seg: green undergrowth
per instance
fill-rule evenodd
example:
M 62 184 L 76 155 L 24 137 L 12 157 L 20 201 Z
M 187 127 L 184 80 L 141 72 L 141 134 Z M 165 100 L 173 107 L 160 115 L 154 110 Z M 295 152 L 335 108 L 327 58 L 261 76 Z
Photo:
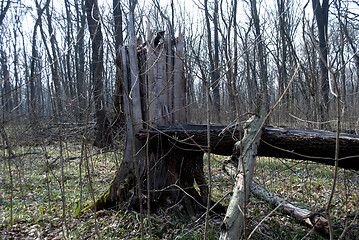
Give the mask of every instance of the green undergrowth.
M 19 239 L 25 238 L 34 239 L 93 239 L 99 237 L 106 239 L 139 239 L 141 235 L 138 213 L 127 209 L 125 204 L 114 209 L 102 210 L 95 213 L 91 210 L 79 211 L 85 207 L 93 204 L 93 196 L 96 200 L 109 186 L 115 174 L 122 157 L 122 151 L 101 152 L 98 148 L 87 146 L 83 152 L 81 144 L 68 142 L 62 143 L 62 151 L 58 142 L 50 145 L 17 147 L 12 149 L 15 155 L 9 159 L 8 152 L 4 150 L 0 151 L 1 160 L 0 165 L 0 238 Z M 254 180 L 269 190 L 298 205 L 322 214 L 327 202 L 333 179 L 334 168 L 307 162 L 268 158 L 258 158 Z M 248 210 L 248 234 L 258 225 L 252 239 L 300 239 L 307 235 L 308 239 L 326 239 L 291 217 L 286 215 L 280 211 L 276 211 L 269 215 L 273 208 L 261 199 L 251 197 Z M 146 239 L 152 229 L 152 239 L 203 239 L 204 219 L 201 215 L 190 217 L 184 214 L 179 205 L 169 209 L 163 209 L 151 214 L 151 218 L 144 221 Z M 337 187 L 333 199 L 331 210 L 336 238 L 340 235 L 344 228 L 349 225 L 358 209 L 358 191 L 359 181 L 358 172 L 340 170 Z M 212 197 L 215 201 L 221 200 L 221 204 L 228 205 L 233 182 L 222 169 L 222 163 L 228 157 L 211 155 Z M 211 215 L 208 235 L 209 239 L 218 239 L 223 215 Z M 347 232 L 345 239 L 359 239 L 358 219 Z M 205 175 L 208 179 L 208 157 L 204 156 Z M 11 175 L 9 171 L 9 161 L 10 159 Z M 13 214 L 11 224 L 11 207 Z

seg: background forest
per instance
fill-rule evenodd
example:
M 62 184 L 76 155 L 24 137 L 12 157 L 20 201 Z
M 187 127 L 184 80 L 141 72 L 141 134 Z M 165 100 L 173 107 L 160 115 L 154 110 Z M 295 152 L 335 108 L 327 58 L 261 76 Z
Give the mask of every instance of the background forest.
M 184 71 L 186 82 L 186 103 L 187 123 L 207 123 L 207 105 L 211 112 L 209 121 L 214 124 L 228 125 L 234 123 L 238 117 L 262 107 L 268 113 L 289 84 L 288 90 L 270 117 L 268 124 L 274 126 L 286 126 L 294 128 L 337 130 L 340 116 L 340 131 L 357 135 L 359 130 L 359 2 L 354 0 L 278 0 L 268 1 L 246 0 L 120 0 L 106 1 L 98 0 L 65 0 L 61 1 L 41 0 L 0 0 L 0 66 L 1 100 L 0 113 L 1 151 L 0 237 L 16 238 L 26 236 L 32 238 L 133 238 L 141 236 L 138 215 L 122 206 L 121 211 L 81 212 L 84 206 L 94 201 L 110 183 L 121 161 L 124 144 L 125 129 L 123 100 L 124 94 L 115 61 L 120 47 L 131 43 L 129 23 L 134 22 L 135 46 L 146 46 L 148 24 L 157 33 L 164 31 L 172 37 L 182 33 L 184 38 Z M 283 194 L 320 212 L 329 196 L 334 171 L 332 167 L 301 162 L 264 158 L 259 160 L 255 179 L 279 194 Z M 340 170 L 338 187 L 333 208 L 336 236 L 358 237 L 358 189 L 359 179 L 357 171 Z M 195 239 L 203 235 L 204 223 L 199 221 L 183 224 L 181 213 L 164 211 L 146 221 L 146 236 L 168 239 L 182 238 Z M 270 217 L 256 237 L 262 239 L 293 237 L 293 231 L 300 237 L 322 237 L 283 216 Z M 220 172 L 222 157 L 216 156 L 213 164 L 214 198 L 219 200 L 231 186 L 231 180 Z M 252 229 L 272 210 L 257 198 L 249 208 L 252 215 L 248 228 Z M 208 238 L 217 238 L 221 218 L 216 216 L 211 219 Z M 210 85 L 209 99 L 205 94 Z
M 294 126 L 298 124 L 308 127 L 324 128 L 315 122 L 333 120 L 336 111 L 334 100 L 335 88 L 332 76 L 322 76 L 321 57 L 328 59 L 326 65 L 332 73 L 336 72 L 336 77 L 342 101 L 345 130 L 354 130 L 358 119 L 357 97 L 358 89 L 358 59 L 357 34 L 359 5 L 356 1 L 332 1 L 326 11 L 324 7 L 314 15 L 311 1 L 273 1 L 268 3 L 253 1 L 155 1 L 138 2 L 134 10 L 135 30 L 138 46 L 146 41 L 146 27 L 149 22 L 155 31 L 184 32 L 185 50 L 185 69 L 187 84 L 187 102 L 190 122 L 197 123 L 205 121 L 205 82 L 210 81 L 213 86 L 210 99 L 213 109 L 212 122 L 225 123 L 233 121 L 236 111 L 243 113 L 254 110 L 258 94 L 264 94 L 264 106 L 271 107 L 287 85 L 299 62 L 301 67 L 285 99 L 272 117 L 272 124 Z M 52 118 L 56 112 L 61 122 L 83 123 L 86 109 L 93 113 L 94 101 L 91 97 L 94 90 L 91 69 L 93 63 L 90 34 L 87 23 L 85 2 L 79 1 L 5 1 L 1 1 L 1 33 L 2 115 L 5 123 L 28 121 L 45 121 Z M 116 81 L 116 68 L 114 63 L 118 47 L 129 42 L 128 31 L 129 3 L 125 1 L 99 2 L 102 37 L 103 85 L 104 107 L 107 114 L 112 115 Z M 323 47 L 327 53 L 319 54 Z M 90 113 L 90 122 L 94 119 Z

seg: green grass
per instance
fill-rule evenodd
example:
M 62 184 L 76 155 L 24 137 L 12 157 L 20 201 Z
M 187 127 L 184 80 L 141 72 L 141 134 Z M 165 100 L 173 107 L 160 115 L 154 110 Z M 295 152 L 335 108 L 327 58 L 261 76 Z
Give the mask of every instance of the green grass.
M 83 206 L 92 203 L 85 161 L 82 164 L 81 185 L 79 169 L 81 152 L 81 144 L 67 142 L 63 147 L 64 165 L 63 166 L 64 176 L 61 180 L 61 164 L 59 142 L 46 146 L 28 146 L 12 148 L 14 152 L 18 157 L 11 159 L 11 168 L 13 179 L 13 186 L 11 186 L 8 168 L 7 152 L 1 151 L 0 174 L 1 183 L 0 200 L 0 237 L 19 238 L 51 238 L 66 236 L 73 239 L 96 238 L 95 225 L 97 225 L 98 233 L 103 239 L 140 239 L 139 214 L 124 208 L 101 211 L 96 213 L 96 217 L 91 211 L 80 213 L 80 199 Z M 256 166 L 255 181 L 284 198 L 288 198 L 294 203 L 320 213 L 326 205 L 333 179 L 333 167 L 298 161 L 268 158 L 259 158 Z M 254 235 L 253 239 L 300 239 L 311 230 L 307 227 L 300 224 L 294 219 L 278 211 L 267 217 L 272 208 L 262 200 L 251 197 L 248 212 L 248 231 L 251 232 L 263 218 L 267 216 Z M 174 207 L 171 211 L 163 209 L 151 215 L 151 227 L 154 239 L 203 239 L 204 220 L 196 222 Z M 357 172 L 340 170 L 338 182 L 331 209 L 336 237 L 340 235 L 346 224 L 350 223 L 352 216 L 358 209 L 359 176 Z M 101 152 L 96 148 L 87 145 L 88 162 L 95 196 L 99 197 L 103 191 L 107 189 L 114 176 L 122 155 L 121 151 L 107 152 Z M 227 158 L 222 156 L 212 156 L 211 164 L 213 189 L 212 194 L 214 200 L 218 200 L 231 191 L 233 182 L 222 170 L 222 162 Z M 209 239 L 218 239 L 222 218 L 218 216 L 212 216 L 210 222 Z M 347 239 L 359 239 L 358 220 L 348 232 Z M 66 224 L 63 223 L 63 194 L 66 202 Z M 325 239 L 314 232 L 309 235 L 309 239 Z M 13 225 L 10 224 L 10 206 L 12 202 L 13 210 Z M 148 236 L 149 222 L 145 218 L 146 236 Z M 229 203 L 230 195 L 220 202 L 225 205 Z M 206 175 L 208 159 L 205 155 L 204 163 Z M 62 180 L 64 184 L 64 193 L 62 193 L 61 185 Z M 11 188 L 14 193 L 11 200 Z M 82 199 L 79 195 L 82 188 Z

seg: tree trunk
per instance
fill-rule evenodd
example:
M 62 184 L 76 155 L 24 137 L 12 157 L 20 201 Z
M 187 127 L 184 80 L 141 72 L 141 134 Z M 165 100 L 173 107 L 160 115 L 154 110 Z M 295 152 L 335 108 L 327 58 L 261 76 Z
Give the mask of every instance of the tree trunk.
M 28 96 L 30 111 L 31 121 L 33 125 L 34 129 L 36 129 L 36 126 L 38 119 L 36 95 L 36 84 L 35 82 L 38 75 L 35 71 L 36 71 L 36 63 L 38 60 L 37 50 L 36 43 L 37 28 L 41 22 L 41 18 L 44 11 L 48 6 L 51 0 L 47 0 L 45 3 L 43 8 L 39 8 L 38 11 L 38 17 L 35 23 L 32 38 L 32 50 L 30 68 L 30 80 L 29 78 L 30 86 L 30 90 Z
M 233 30 L 234 40 L 233 44 L 234 44 L 233 54 L 233 58 L 231 66 L 231 83 L 230 81 L 231 89 L 231 97 L 232 95 L 231 105 L 235 104 L 233 108 L 232 106 L 232 111 L 235 111 L 235 115 L 233 115 L 237 118 L 239 114 L 240 109 L 239 108 L 239 103 L 237 87 L 238 64 L 239 59 L 238 56 L 238 49 L 237 51 L 238 45 L 237 41 L 238 36 L 237 27 L 237 1 L 235 0 L 233 2 Z
M 288 54 L 286 41 L 287 42 L 286 36 L 287 26 L 287 18 L 286 9 L 287 5 L 285 0 L 277 0 L 278 14 L 279 22 L 279 26 L 278 49 L 278 58 L 277 62 L 278 66 L 278 83 L 279 89 L 278 94 L 279 96 L 283 93 L 288 81 L 287 67 L 285 66 L 288 64 L 287 59 L 287 54 Z M 283 113 L 290 111 L 289 105 L 290 107 L 289 98 L 289 94 L 286 93 L 284 103 L 286 107 L 279 106 L 278 117 L 278 124 L 284 124 L 285 118 L 283 120 L 282 116 L 286 114 Z
M 110 187 L 99 199 L 95 205 L 96 209 L 100 209 L 114 206 L 128 199 L 132 195 L 133 196 L 140 197 L 139 201 L 140 205 L 140 211 L 142 214 L 142 206 L 140 176 L 142 176 L 144 172 L 146 159 L 143 145 L 139 140 L 135 138 L 135 133 L 137 132 L 143 127 L 142 120 L 141 87 L 142 82 L 140 83 L 141 78 L 139 73 L 139 69 L 134 26 L 134 11 L 136 3 L 131 1 L 130 2 L 129 29 L 129 36 L 130 38 L 128 47 L 122 47 L 120 54 L 118 54 L 116 62 L 119 72 L 122 73 L 122 79 L 123 89 L 126 94 L 126 98 L 124 100 L 124 104 L 126 116 L 126 142 L 124 156 L 122 162 Z M 137 195 L 133 190 L 137 188 Z
M 16 89 L 15 94 L 14 101 L 14 105 L 16 109 L 16 114 L 18 118 L 22 112 L 22 90 L 20 86 L 22 85 L 22 82 L 20 78 L 19 79 L 18 66 L 18 58 L 17 43 L 18 45 L 17 38 L 17 34 L 15 29 L 16 25 L 14 25 L 14 41 L 13 45 L 14 53 L 14 63 L 13 65 L 14 69 L 15 89 Z
M 6 13 L 10 7 L 10 5 L 11 1 L 9 0 L 7 0 L 6 4 L 7 5 L 3 6 L 3 0 L 2 3 L 0 11 L 0 26 L 1 26 L 6 15 Z
M 93 89 L 93 93 L 95 102 L 96 114 L 96 129 L 97 127 L 96 137 L 94 145 L 100 147 L 107 147 L 112 145 L 111 129 L 106 115 L 106 111 L 104 98 L 103 83 L 103 39 L 101 29 L 101 23 L 97 1 L 98 0 L 86 0 L 85 3 L 87 13 L 87 17 L 88 25 L 90 33 L 90 37 L 92 41 L 92 65 Z
M 125 122 L 124 95 L 122 75 L 119 68 L 116 68 L 116 80 L 114 96 L 113 95 L 114 105 L 115 117 L 113 125 L 117 128 L 120 128 Z M 113 12 L 115 24 L 114 27 L 114 32 L 115 48 L 116 54 L 119 54 L 120 48 L 122 46 L 123 42 L 122 13 L 121 4 L 120 0 L 113 0 Z
M 67 51 L 65 57 L 66 66 L 64 68 L 66 73 L 64 78 L 65 82 L 64 87 L 66 89 L 68 89 L 69 94 L 70 95 L 66 96 L 68 101 L 71 102 L 75 97 L 75 88 L 73 79 L 72 75 L 71 60 L 71 52 Z M 69 0 L 64 0 L 65 5 L 66 17 L 66 35 L 65 39 L 66 39 L 67 48 L 70 49 L 72 48 L 72 39 L 73 27 L 71 17 L 71 12 Z M 71 111 L 71 115 L 75 113 L 75 107 L 71 104 L 69 104 L 67 109 L 64 112 Z M 63 111 L 62 116 L 64 113 Z M 64 99 L 59 99 L 62 100 Z
M 257 11 L 256 0 L 250 0 L 251 8 L 252 19 L 253 19 L 255 31 L 256 47 L 258 50 L 258 54 L 260 69 L 260 84 L 261 94 L 263 94 L 263 105 L 265 113 L 269 112 L 270 101 L 269 97 L 268 88 L 268 82 L 267 63 L 266 59 L 267 57 L 265 52 L 265 48 L 260 28 L 260 24 L 258 12 Z
M 8 68 L 8 63 L 6 54 L 2 49 L 1 51 L 1 55 L 0 57 L 2 72 L 3 83 L 1 87 L 2 103 L 2 111 L 4 115 L 3 117 L 3 121 L 4 121 L 6 117 L 6 121 L 10 120 L 11 119 L 9 115 L 10 115 L 12 108 L 12 98 L 11 89 L 10 76 Z
M 177 40 L 177 50 L 175 56 L 175 60 L 173 74 L 173 83 L 174 81 L 173 90 L 173 119 L 172 123 L 183 123 L 187 122 L 186 113 L 186 81 L 184 81 L 184 64 L 183 62 L 185 57 L 183 52 L 184 46 L 184 40 L 181 32 Z
M 306 160 L 329 165 L 334 165 L 335 143 L 336 136 L 334 132 L 319 130 L 310 130 L 283 128 L 264 127 L 257 155 L 262 156 L 302 160 Z M 192 147 L 197 145 L 196 149 L 202 149 L 206 151 L 207 142 L 206 135 L 206 125 L 201 125 L 186 124 L 182 125 L 161 126 L 149 131 L 141 130 L 137 137 L 141 139 L 145 138 L 147 133 L 153 138 L 161 134 L 170 137 L 176 137 L 177 141 Z M 211 125 L 211 153 L 228 156 L 232 155 L 234 145 L 241 135 L 243 130 L 239 127 L 234 129 L 218 125 Z M 359 170 L 359 140 L 359 136 L 347 134 L 340 134 L 340 144 L 339 167 L 347 169 Z
M 84 44 L 85 22 L 86 21 L 85 16 L 85 8 L 82 1 L 80 3 L 80 7 L 78 1 L 75 1 L 76 16 L 77 28 L 77 32 L 78 32 L 75 45 L 75 53 L 76 75 L 76 86 L 78 103 L 77 120 L 81 122 L 84 120 L 85 114 L 87 94 L 86 95 L 85 76 L 84 72 L 85 70 L 85 59 Z
M 319 112 L 320 110 L 320 121 L 324 122 L 329 120 L 329 92 L 328 69 L 327 61 L 328 51 L 328 43 L 327 38 L 328 24 L 328 20 L 329 0 L 323 0 L 321 5 L 319 0 L 312 0 L 312 5 L 314 14 L 316 18 L 318 32 L 319 44 L 319 55 L 320 61 L 319 59 L 320 76 L 321 96 Z M 323 126 L 326 128 L 330 128 L 329 123 Z
M 259 116 L 255 116 L 246 122 L 244 128 L 245 130 L 243 139 L 235 144 L 235 149 L 231 159 L 238 161 L 238 165 L 235 184 L 233 189 L 233 193 L 225 217 L 221 226 L 221 232 L 220 239 L 241 239 L 243 229 L 246 236 L 246 219 L 247 203 L 254 172 L 255 159 L 256 157 L 262 131 L 261 129 L 263 121 Z
M 320 233 L 327 234 L 329 233 L 328 224 L 328 220 L 321 216 L 317 213 L 311 211 L 297 206 L 282 198 L 268 191 L 262 186 L 253 181 L 250 188 L 251 193 L 255 196 L 266 201 L 267 202 L 280 210 L 284 211 L 287 214 L 293 217 L 301 223 L 303 223 L 314 229 Z M 232 161 L 226 161 L 223 167 L 230 177 L 234 179 L 236 178 L 237 170 L 238 166 L 236 162 Z
M 204 1 L 207 34 L 208 54 L 210 63 L 211 87 L 213 94 L 212 100 L 214 121 L 217 122 L 219 121 L 220 111 L 220 102 L 219 85 L 220 71 L 218 67 L 219 56 L 218 49 L 218 18 L 218 2 L 219 1 L 215 0 L 215 4 L 214 19 L 213 21 L 215 26 L 214 33 L 214 44 L 215 46 L 213 50 L 212 45 L 212 38 L 210 20 L 210 14 L 208 8 L 208 0 Z
M 39 5 L 37 5 L 37 8 L 39 16 L 38 16 L 40 20 L 39 24 L 40 26 L 40 30 L 43 41 L 48 57 L 49 63 L 50 61 L 50 66 L 51 70 L 53 83 L 55 88 L 55 97 L 56 107 L 54 110 L 55 115 L 56 113 L 56 118 L 61 121 L 61 114 L 63 114 L 62 102 L 61 95 L 60 77 L 59 70 L 59 66 L 57 54 L 56 50 L 55 33 L 52 26 L 52 17 L 49 10 L 49 4 L 46 8 L 46 13 L 48 26 L 48 30 L 50 38 L 51 47 L 52 53 L 52 57 L 50 51 L 47 45 L 47 39 L 44 32 L 42 23 L 41 18 L 41 9 Z
M 219 123 L 221 120 L 221 103 L 220 98 L 221 100 L 220 91 L 220 83 L 219 85 L 221 72 L 220 70 L 219 55 L 219 33 L 218 14 L 219 10 L 218 9 L 218 0 L 214 0 L 213 22 L 214 30 L 214 66 L 212 79 L 211 86 L 212 84 L 213 100 L 213 111 L 214 121 Z
M 148 63 L 154 63 L 152 64 L 147 64 L 147 71 L 148 93 L 148 108 L 149 124 L 153 126 L 154 125 L 166 125 L 171 123 L 169 111 L 173 108 L 169 102 L 170 99 L 168 95 L 170 86 L 170 78 L 168 78 L 169 74 L 166 73 L 166 60 L 171 61 L 171 57 L 166 58 L 166 54 L 163 54 L 167 49 L 164 44 L 160 44 L 160 40 L 164 39 L 164 32 L 158 32 L 154 40 L 150 42 L 147 54 L 147 59 Z

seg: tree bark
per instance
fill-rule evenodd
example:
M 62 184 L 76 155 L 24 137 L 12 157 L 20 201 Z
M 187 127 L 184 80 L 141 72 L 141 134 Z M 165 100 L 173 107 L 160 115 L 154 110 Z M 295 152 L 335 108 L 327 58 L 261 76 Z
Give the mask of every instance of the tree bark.
M 168 48 L 166 48 L 165 44 L 160 43 L 160 40 L 164 39 L 164 32 L 158 32 L 154 40 L 150 40 L 148 45 L 147 60 L 148 64 L 147 65 L 148 99 L 148 114 L 149 118 L 148 120 L 150 125 L 165 125 L 171 123 L 172 118 L 169 113 L 172 107 L 169 101 L 170 99 L 168 95 L 170 91 L 167 90 L 170 88 L 170 78 L 167 78 L 171 75 L 166 73 L 166 60 L 171 61 L 171 58 L 166 58 L 166 54 L 164 54 Z
M 93 93 L 95 102 L 96 114 L 96 125 L 97 129 L 95 142 L 94 145 L 102 148 L 112 145 L 111 129 L 106 115 L 106 110 L 104 97 L 103 84 L 103 39 L 101 29 L 101 20 L 99 15 L 99 11 L 98 7 L 97 0 L 86 0 L 85 5 L 87 14 L 87 18 L 90 35 L 92 42 L 92 68 L 93 86 L 94 84 Z
M 173 90 L 173 119 L 172 123 L 182 123 L 187 122 L 186 105 L 186 81 L 184 81 L 184 66 L 183 62 L 185 57 L 183 52 L 184 46 L 184 42 L 183 35 L 180 31 L 180 35 L 177 39 L 177 47 L 173 72 L 173 83 L 174 81 Z

